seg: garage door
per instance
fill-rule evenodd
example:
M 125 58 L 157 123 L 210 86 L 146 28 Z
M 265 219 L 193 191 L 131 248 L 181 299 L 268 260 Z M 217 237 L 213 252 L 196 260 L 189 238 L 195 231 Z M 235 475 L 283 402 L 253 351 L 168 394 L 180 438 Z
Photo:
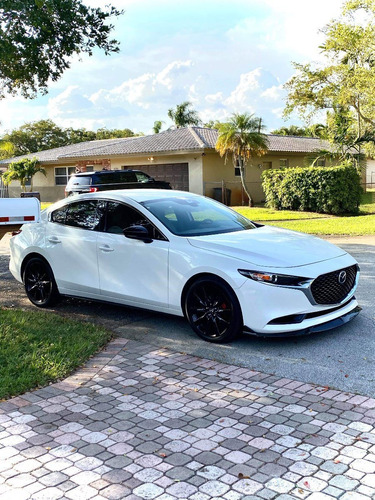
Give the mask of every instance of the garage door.
M 157 180 L 162 180 L 170 182 L 173 189 L 180 190 L 189 191 L 188 163 L 174 163 L 172 164 L 141 165 L 133 166 L 126 166 L 123 168 L 138 169 L 144 172 L 153 177 Z

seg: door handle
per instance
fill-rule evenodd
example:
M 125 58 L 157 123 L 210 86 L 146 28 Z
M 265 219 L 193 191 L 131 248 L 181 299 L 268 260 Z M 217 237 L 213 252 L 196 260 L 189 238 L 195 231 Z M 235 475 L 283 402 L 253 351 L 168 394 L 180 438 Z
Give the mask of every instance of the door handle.
M 58 237 L 54 236 L 52 236 L 48 238 L 48 241 L 55 244 L 60 243 L 61 243 L 61 241 Z
M 110 252 L 114 251 L 114 248 L 113 248 L 108 245 L 101 245 L 103 246 L 99 246 L 99 249 L 104 252 Z

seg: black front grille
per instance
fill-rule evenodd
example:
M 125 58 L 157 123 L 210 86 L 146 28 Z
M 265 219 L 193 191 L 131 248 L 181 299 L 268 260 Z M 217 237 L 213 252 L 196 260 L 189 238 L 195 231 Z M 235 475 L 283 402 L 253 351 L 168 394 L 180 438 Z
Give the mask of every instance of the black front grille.
M 325 274 L 320 276 L 314 280 L 311 286 L 311 290 L 313 297 L 317 304 L 337 304 L 344 300 L 352 290 L 355 284 L 357 272 L 358 271 L 357 264 L 349 267 Z M 343 273 L 346 272 L 345 281 Z

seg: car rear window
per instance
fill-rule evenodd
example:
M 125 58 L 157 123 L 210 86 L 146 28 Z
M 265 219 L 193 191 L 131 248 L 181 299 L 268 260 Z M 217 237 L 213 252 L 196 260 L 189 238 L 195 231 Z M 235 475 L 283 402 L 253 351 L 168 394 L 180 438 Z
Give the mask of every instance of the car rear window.
M 82 186 L 90 186 L 91 184 L 91 176 L 73 176 L 69 179 L 67 187 Z
M 95 176 L 94 184 L 107 184 L 105 185 L 111 184 L 124 183 L 133 182 L 137 182 L 136 176 L 134 172 L 115 172 L 111 173 L 102 173 Z

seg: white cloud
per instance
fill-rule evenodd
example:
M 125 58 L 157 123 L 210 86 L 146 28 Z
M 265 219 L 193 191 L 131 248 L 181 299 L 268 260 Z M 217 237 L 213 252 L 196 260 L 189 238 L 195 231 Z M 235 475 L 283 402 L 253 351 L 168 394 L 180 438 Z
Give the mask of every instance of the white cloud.
M 218 92 L 214 94 L 209 94 L 205 96 L 205 100 L 210 104 L 215 104 L 224 102 L 223 101 L 223 94 L 222 92 Z
M 154 81 L 155 87 L 158 83 L 165 86 L 170 90 L 172 89 L 176 79 L 183 75 L 183 74 L 187 72 L 187 68 L 190 68 L 192 65 L 192 60 L 186 61 L 175 61 L 169 64 L 160 72 L 156 76 Z
M 245 109 L 251 109 L 252 107 L 249 102 L 249 98 L 254 94 L 254 91 L 258 91 L 260 86 L 259 79 L 261 75 L 261 68 L 258 68 L 250 72 L 243 74 L 241 74 L 239 83 L 235 89 L 231 93 L 229 97 L 224 101 L 227 107 L 233 107 L 233 111 L 239 111 Z
M 283 94 L 283 89 L 282 85 L 275 86 L 275 85 L 263 91 L 260 95 L 262 97 L 269 100 L 278 100 Z

